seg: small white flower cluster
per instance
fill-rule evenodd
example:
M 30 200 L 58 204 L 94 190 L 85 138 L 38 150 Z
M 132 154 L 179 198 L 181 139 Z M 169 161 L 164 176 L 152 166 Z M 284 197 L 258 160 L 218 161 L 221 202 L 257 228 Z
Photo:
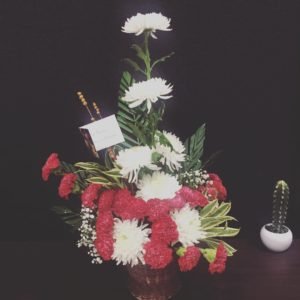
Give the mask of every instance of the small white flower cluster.
M 80 236 L 80 240 L 76 243 L 79 248 L 83 246 L 88 248 L 88 255 L 89 255 L 93 258 L 91 262 L 94 264 L 101 264 L 102 260 L 98 254 L 98 252 L 96 248 L 95 247 L 94 242 L 96 238 L 95 220 L 96 218 L 94 212 L 94 210 L 86 207 L 82 206 L 80 214 L 82 220 L 82 224 L 79 228 Z
M 197 188 L 200 186 L 207 184 L 208 180 L 209 180 L 209 176 L 206 170 L 195 170 L 197 171 L 193 171 L 182 173 L 181 176 L 181 180 L 185 186 L 186 185 L 187 185 L 193 188 Z

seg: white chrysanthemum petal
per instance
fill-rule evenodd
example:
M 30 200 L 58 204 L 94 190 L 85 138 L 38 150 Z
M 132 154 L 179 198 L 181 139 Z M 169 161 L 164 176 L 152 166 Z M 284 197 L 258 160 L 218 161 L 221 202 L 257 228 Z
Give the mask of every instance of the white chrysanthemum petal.
M 182 167 L 180 163 L 184 162 L 185 156 L 186 155 L 182 153 L 178 153 L 174 151 L 168 146 L 157 144 L 155 148 L 154 147 L 154 151 L 162 155 L 162 157 L 160 160 L 160 162 L 167 165 L 171 171 L 178 170 Z
M 174 150 L 175 151 L 179 153 L 183 153 L 185 150 L 185 148 L 183 144 L 176 135 L 173 134 L 169 132 L 165 131 L 163 131 L 163 135 L 165 136 L 172 146 Z
M 201 239 L 205 238 L 205 232 L 201 228 L 201 219 L 199 215 L 199 211 L 190 207 L 189 205 L 185 205 L 182 209 L 173 211 L 170 215 L 176 224 L 179 235 L 178 240 L 185 247 L 191 246 L 198 243 Z
M 136 35 L 138 35 L 142 34 L 145 30 L 149 30 L 151 31 L 151 35 L 153 38 L 157 38 L 154 34 L 156 30 L 167 31 L 169 31 L 173 29 L 169 28 L 171 20 L 164 16 L 160 13 L 152 13 L 144 14 L 138 13 L 138 14 L 127 19 L 123 27 L 122 26 L 122 31 L 126 33 L 132 33 Z
M 147 102 L 148 113 L 149 112 L 153 103 L 157 102 L 160 98 L 166 100 L 173 96 L 169 95 L 172 91 L 173 87 L 171 84 L 167 84 L 166 81 L 161 78 L 152 78 L 145 81 L 135 83 L 126 91 L 125 95 L 122 100 L 129 103 L 129 107 L 133 108 L 141 104 L 145 101 Z
M 147 146 L 137 146 L 131 148 L 120 151 L 116 158 L 116 162 L 121 168 L 120 173 L 123 177 L 128 179 L 129 182 L 137 182 L 139 170 L 143 167 L 146 167 L 152 170 L 160 170 L 156 165 L 152 164 L 152 150 Z
M 144 244 L 148 242 L 151 229 L 147 228 L 146 224 L 142 225 L 138 225 L 138 220 L 128 220 L 122 221 L 119 219 L 115 219 L 113 236 L 114 240 L 114 251 L 112 257 L 118 264 L 122 263 L 124 265 L 129 264 L 132 266 L 136 265 L 140 262 L 144 264 L 144 258 L 143 260 L 144 250 Z
M 138 189 L 136 196 L 141 198 L 146 201 L 156 198 L 161 200 L 168 199 L 175 197 L 176 193 L 181 187 L 175 177 L 170 175 L 163 172 L 154 172 L 152 175 L 146 174 L 139 180 L 137 185 Z

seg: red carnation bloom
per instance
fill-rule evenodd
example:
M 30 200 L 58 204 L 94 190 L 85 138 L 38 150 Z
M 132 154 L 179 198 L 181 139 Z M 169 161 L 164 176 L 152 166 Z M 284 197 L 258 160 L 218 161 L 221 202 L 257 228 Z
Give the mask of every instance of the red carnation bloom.
M 115 192 L 115 190 L 106 190 L 102 192 L 98 200 L 98 209 L 99 213 L 102 212 L 111 210 L 113 204 Z
M 133 202 L 132 200 L 130 211 L 131 211 L 131 219 L 135 218 L 136 219 L 142 219 L 146 216 L 147 210 L 147 205 L 145 201 L 141 199 L 137 198 L 133 198 Z
M 217 198 L 222 201 L 226 200 L 227 196 L 227 191 L 225 187 L 223 186 L 222 182 L 218 181 L 213 181 L 212 187 L 216 189 L 217 193 Z
M 101 235 L 101 238 L 97 238 L 94 243 L 95 246 L 98 252 L 98 253 L 103 260 L 107 261 L 111 259 L 114 250 L 113 245 L 114 243 L 112 235 Z
M 117 191 L 114 199 L 113 206 L 113 210 L 115 214 L 123 219 L 123 220 L 140 219 L 144 218 L 146 214 L 147 208 L 146 204 L 142 199 L 136 198 L 126 189 L 122 189 Z
M 214 173 L 210 173 L 208 174 L 210 179 L 210 180 L 215 181 L 217 181 L 222 182 L 221 178 L 216 174 Z
M 185 186 L 181 188 L 179 192 L 180 196 L 184 198 L 187 203 L 193 208 L 197 206 L 203 207 L 207 205 L 209 203 L 207 199 L 200 191 L 194 190 L 188 187 Z
M 185 199 L 181 196 L 179 195 L 181 194 L 177 194 L 175 197 L 169 200 L 168 201 L 169 205 L 171 209 L 179 209 L 183 208 L 183 207 L 186 203 Z
M 147 206 L 147 215 L 150 221 L 153 222 L 159 219 L 164 216 L 168 215 L 168 214 L 170 210 L 170 206 L 169 201 L 165 200 L 155 199 L 151 199 L 146 202 Z
M 194 246 L 188 246 L 183 256 L 179 257 L 178 262 L 180 269 L 183 272 L 189 271 L 195 267 L 198 263 L 201 256 L 201 254 L 199 248 Z
M 209 264 L 209 272 L 212 274 L 216 273 L 220 273 L 224 272 L 226 265 L 227 256 L 227 252 L 225 248 L 223 243 L 221 242 L 218 246 L 216 254 L 216 256 L 213 262 Z
M 145 251 L 144 257 L 145 263 L 149 265 L 152 269 L 161 269 L 167 266 L 172 260 L 172 250 L 165 244 L 153 241 L 149 241 L 151 242 L 146 243 L 144 247 Z
M 59 196 L 63 198 L 68 199 L 68 198 L 74 187 L 75 183 L 77 179 L 77 175 L 72 173 L 68 173 L 64 175 L 60 183 L 58 190 Z
M 90 184 L 84 191 L 81 196 L 81 200 L 83 205 L 86 207 L 93 208 L 95 207 L 94 202 L 98 197 L 98 193 L 102 186 L 99 184 Z
M 110 260 L 113 253 L 113 243 L 114 245 L 113 236 L 113 229 L 114 223 L 112 213 L 109 211 L 104 211 L 106 212 L 99 213 L 97 218 L 96 225 L 96 239 L 94 243 L 99 255 L 104 259 L 102 260 Z
M 177 226 L 170 216 L 165 216 L 160 219 L 156 221 L 152 224 L 152 240 L 155 241 L 164 243 L 168 244 L 169 243 L 177 240 L 178 239 L 178 235 Z
M 114 222 L 112 214 L 110 211 L 106 211 L 98 214 L 96 224 L 96 231 L 97 237 L 100 237 L 101 234 L 112 234 Z
M 47 181 L 52 171 L 56 169 L 60 166 L 60 162 L 58 158 L 58 154 L 56 153 L 52 153 L 48 158 L 43 167 L 42 168 L 42 177 L 44 181 Z

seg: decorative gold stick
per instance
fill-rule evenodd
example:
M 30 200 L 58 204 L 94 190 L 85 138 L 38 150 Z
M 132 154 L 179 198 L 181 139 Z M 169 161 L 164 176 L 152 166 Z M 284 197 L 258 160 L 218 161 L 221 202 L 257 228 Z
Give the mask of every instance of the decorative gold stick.
M 82 104 L 87 110 L 91 118 L 91 122 L 92 120 L 94 123 L 95 119 L 93 115 L 92 116 L 91 110 L 90 110 L 87 102 L 82 93 L 83 92 L 78 91 L 77 94 Z
M 99 117 L 100 120 L 102 118 L 99 107 L 97 105 L 95 102 L 93 102 L 93 106 L 96 112 L 96 113 Z

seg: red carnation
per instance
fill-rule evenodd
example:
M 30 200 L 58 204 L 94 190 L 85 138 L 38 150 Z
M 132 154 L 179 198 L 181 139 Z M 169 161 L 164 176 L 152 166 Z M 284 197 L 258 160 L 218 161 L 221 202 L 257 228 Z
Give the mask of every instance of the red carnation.
M 136 219 L 142 219 L 146 216 L 147 210 L 147 205 L 145 201 L 141 199 L 137 198 L 134 198 L 131 204 L 131 219 L 135 218 Z
M 96 239 L 94 243 L 97 250 L 99 254 L 103 259 L 104 260 L 110 260 L 113 253 L 113 243 L 114 245 L 113 236 L 113 229 L 114 223 L 112 213 L 109 211 L 104 211 L 106 212 L 99 213 L 97 218 L 96 225 Z
M 74 187 L 75 183 L 77 179 L 77 175 L 72 173 L 68 173 L 64 175 L 60 183 L 58 190 L 59 196 L 63 198 L 68 199 L 68 198 Z
M 147 216 L 148 216 L 150 221 L 153 222 L 159 219 L 164 216 L 168 215 L 168 214 L 170 210 L 170 205 L 168 201 L 166 200 L 155 199 L 151 199 L 147 201 Z
M 221 178 L 216 174 L 214 173 L 210 173 L 208 174 L 210 179 L 210 180 L 215 181 L 217 181 L 222 182 Z
M 95 240 L 94 244 L 98 252 L 98 253 L 103 260 L 107 261 L 111 259 L 113 252 L 114 249 L 113 246 L 114 243 L 112 235 L 101 235 L 101 238 Z
M 216 273 L 220 273 L 224 272 L 226 265 L 227 256 L 227 252 L 225 248 L 223 243 L 221 242 L 218 246 L 216 254 L 216 256 L 213 262 L 209 264 L 209 272 L 212 274 Z
M 217 181 L 213 181 L 212 187 L 216 189 L 217 193 L 217 198 L 222 201 L 226 200 L 227 196 L 227 191 L 223 184 L 221 183 L 223 182 Z
M 113 210 L 115 214 L 123 219 L 123 220 L 140 219 L 144 218 L 146 214 L 147 208 L 146 204 L 142 199 L 136 198 L 126 189 L 123 189 L 116 192 L 113 204 Z
M 169 200 L 168 201 L 169 205 L 171 209 L 179 209 L 183 208 L 183 207 L 186 203 L 185 199 L 178 193 L 175 197 Z
M 98 214 L 96 224 L 96 231 L 97 237 L 100 237 L 101 234 L 112 234 L 114 222 L 112 214 L 110 211 L 106 211 Z
M 144 257 L 145 263 L 149 265 L 152 269 L 161 269 L 167 266 L 172 260 L 172 250 L 165 244 L 153 241 L 149 241 L 151 242 L 146 243 L 144 247 L 145 251 Z
M 115 190 L 106 190 L 102 192 L 98 200 L 98 209 L 99 213 L 102 212 L 111 210 L 113 204 L 115 192 Z
M 44 181 L 47 181 L 52 171 L 56 169 L 60 166 L 60 162 L 58 158 L 58 154 L 56 153 L 52 153 L 48 158 L 43 167 L 42 168 L 42 177 Z
M 182 272 L 189 271 L 195 267 L 198 263 L 201 256 L 201 254 L 199 248 L 194 246 L 188 246 L 183 256 L 179 257 L 178 262 L 180 269 Z
M 152 224 L 152 240 L 155 241 L 164 243 L 168 244 L 169 243 L 177 240 L 178 239 L 178 235 L 177 226 L 170 216 L 165 216 L 160 219 L 156 221 Z
M 98 193 L 102 186 L 99 184 L 90 184 L 84 191 L 81 196 L 81 200 L 83 205 L 86 207 L 93 208 L 95 207 L 94 202 L 98 197 Z
M 203 207 L 207 205 L 209 203 L 207 199 L 200 191 L 194 190 L 188 187 L 185 186 L 181 188 L 179 192 L 180 196 L 184 198 L 187 203 L 193 208 L 197 206 Z

